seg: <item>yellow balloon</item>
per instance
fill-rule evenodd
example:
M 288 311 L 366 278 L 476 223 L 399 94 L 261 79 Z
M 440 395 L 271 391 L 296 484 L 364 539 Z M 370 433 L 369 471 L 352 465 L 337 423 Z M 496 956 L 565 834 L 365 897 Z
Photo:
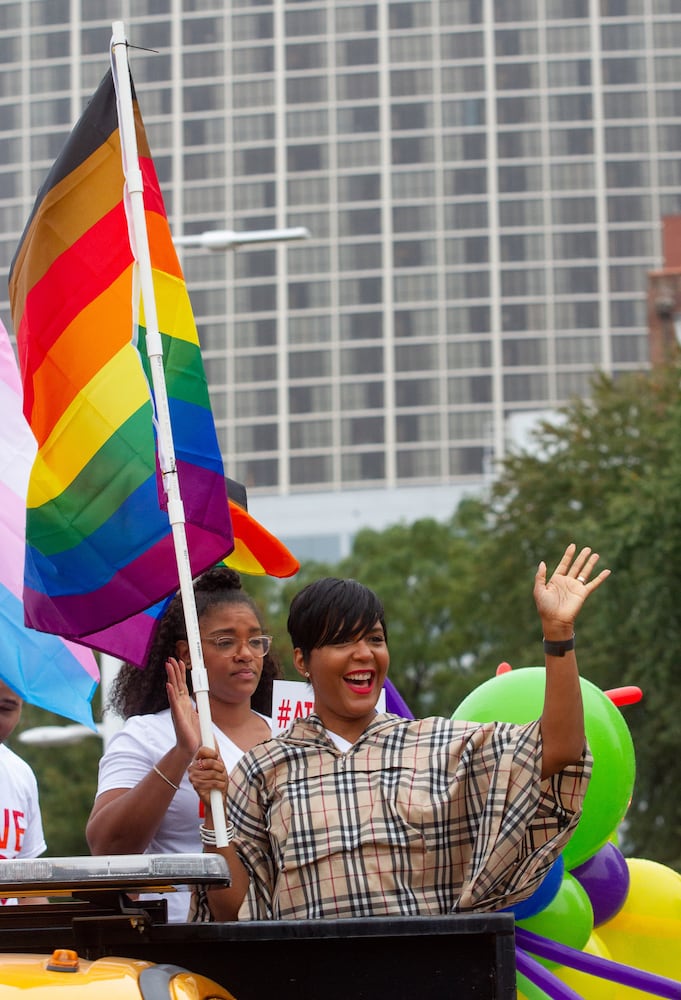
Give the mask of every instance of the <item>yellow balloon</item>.
M 571 988 L 581 997 L 588 998 L 588 1000 L 618 1000 L 618 984 L 565 966 L 553 970 L 553 974 L 563 983 Z M 582 950 L 586 954 L 601 958 L 608 959 L 612 957 L 597 932 L 593 932 Z M 639 993 L 639 999 L 643 996 Z
M 598 936 L 607 948 L 612 960 L 681 982 L 681 875 L 669 868 L 656 862 L 644 859 L 626 859 L 630 875 L 629 891 L 623 907 L 611 920 L 599 926 Z M 621 986 L 615 997 L 641 997 L 641 992 Z

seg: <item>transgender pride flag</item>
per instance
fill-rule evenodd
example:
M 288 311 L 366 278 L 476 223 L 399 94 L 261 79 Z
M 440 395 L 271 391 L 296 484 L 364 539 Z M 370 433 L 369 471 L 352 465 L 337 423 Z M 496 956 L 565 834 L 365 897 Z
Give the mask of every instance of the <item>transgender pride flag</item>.
M 90 703 L 99 679 L 97 664 L 91 651 L 73 643 L 25 627 L 22 597 L 25 541 L 26 492 L 31 467 L 36 451 L 36 443 L 22 414 L 22 394 L 18 369 L 6 329 L 0 320 L 0 494 L 0 638 L 2 649 L 0 660 L 0 677 L 27 702 L 95 729 Z

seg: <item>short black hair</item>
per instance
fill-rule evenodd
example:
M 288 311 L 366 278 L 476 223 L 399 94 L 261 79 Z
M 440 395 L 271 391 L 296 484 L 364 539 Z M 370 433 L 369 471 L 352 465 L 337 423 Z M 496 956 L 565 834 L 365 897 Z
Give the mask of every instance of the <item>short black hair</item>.
M 326 577 L 305 586 L 292 600 L 289 611 L 287 626 L 293 647 L 301 649 L 304 659 L 308 658 L 312 649 L 361 637 L 373 628 L 378 621 L 382 627 L 387 641 L 387 631 L 383 604 L 372 590 L 355 580 Z

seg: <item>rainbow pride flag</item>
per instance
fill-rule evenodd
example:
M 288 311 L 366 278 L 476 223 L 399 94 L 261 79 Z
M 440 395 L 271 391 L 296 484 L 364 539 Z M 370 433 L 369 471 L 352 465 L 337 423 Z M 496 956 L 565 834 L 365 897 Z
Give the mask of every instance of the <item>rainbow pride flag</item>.
M 22 396 L 19 372 L 6 329 L 0 321 L 0 491 L 0 635 L 2 643 L 0 662 L 0 678 L 27 702 L 96 729 L 91 710 L 91 701 L 99 679 L 99 671 L 92 651 L 63 639 L 31 630 L 24 625 L 22 595 L 25 540 L 26 493 L 31 466 L 36 452 L 36 443 L 22 413 Z
M 40 190 L 11 266 L 9 288 L 24 393 L 24 413 L 39 446 L 28 485 L 23 599 L 26 625 L 120 655 L 117 624 L 133 629 L 135 617 L 179 587 L 172 532 L 160 493 L 151 394 L 143 327 L 133 331 L 133 258 L 124 203 L 124 182 L 114 84 L 109 71 L 95 93 Z M 144 186 L 144 203 L 179 485 L 185 511 L 185 528 L 193 575 L 222 559 L 234 546 L 222 464 L 195 324 L 181 268 L 175 251 L 141 116 L 135 99 L 136 134 Z

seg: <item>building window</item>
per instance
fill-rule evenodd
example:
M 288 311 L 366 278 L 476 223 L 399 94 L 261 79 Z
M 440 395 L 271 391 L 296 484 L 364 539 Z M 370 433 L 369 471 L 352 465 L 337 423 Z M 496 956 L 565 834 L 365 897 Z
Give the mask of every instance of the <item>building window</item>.
M 536 90 L 539 84 L 538 63 L 533 63 L 512 62 L 514 63 L 497 63 L 495 71 L 497 89 L 501 91 L 508 90 Z
M 439 449 L 426 449 L 420 448 L 408 451 L 397 450 L 397 474 L 400 479 L 427 479 L 439 477 L 441 473 L 441 457 Z
M 458 340 L 447 344 L 447 363 L 448 369 L 454 372 L 463 370 L 480 368 L 487 369 L 491 367 L 491 343 L 487 340 Z
M 385 478 L 385 455 L 383 451 L 374 451 L 364 452 L 354 452 L 350 454 L 343 454 L 341 460 L 341 477 L 343 483 L 356 482 L 360 484 L 365 484 L 371 482 L 379 482 Z
M 333 440 L 333 423 L 329 420 L 315 420 L 302 422 L 292 421 L 290 427 L 290 447 L 294 450 L 327 448 L 332 446 Z
M 338 42 L 336 46 L 336 65 L 340 67 L 370 65 L 378 63 L 378 41 L 375 37 L 359 38 Z
M 323 68 L 326 64 L 326 46 L 322 43 L 298 43 L 286 45 L 285 50 L 286 67 L 287 71 L 293 71 Z
M 382 373 L 384 368 L 384 356 L 382 347 L 356 347 L 341 350 L 341 375 L 349 375 L 378 374 Z
M 382 302 L 383 279 L 381 275 L 369 277 L 344 279 L 339 283 L 339 299 L 342 306 L 363 305 Z
M 331 455 L 321 455 L 292 456 L 289 461 L 290 475 L 290 481 L 292 485 L 308 486 L 332 482 L 333 469 Z
M 439 405 L 440 400 L 440 387 L 439 380 L 434 378 L 422 378 L 420 379 L 397 379 L 395 385 L 395 402 L 397 406 L 407 408 Z
M 438 442 L 440 435 L 440 419 L 438 414 L 434 413 L 424 414 L 404 414 L 396 416 L 396 438 L 399 443 L 422 442 L 427 441 Z
M 396 268 L 406 268 L 432 266 L 436 263 L 436 245 L 434 240 L 411 240 L 407 241 L 395 241 L 393 245 L 393 263 Z
M 558 301 L 554 303 L 555 329 L 569 330 L 598 329 L 600 322 L 600 309 L 599 302 L 594 299 L 572 299 L 564 301 Z
M 294 380 L 321 377 L 327 377 L 331 375 L 331 355 L 329 351 L 323 350 L 321 351 L 299 351 L 291 352 L 289 356 L 289 379 Z
M 355 174 L 338 177 L 338 199 L 342 202 L 367 201 L 379 201 L 381 197 L 381 178 L 379 173 L 370 173 L 366 174 Z
M 380 129 L 379 108 L 374 105 L 361 105 L 353 108 L 342 107 L 338 109 L 336 118 L 338 134 L 378 133 Z
M 317 76 L 301 76 L 286 79 L 286 99 L 288 104 L 307 104 L 320 103 L 327 100 L 327 81 L 325 77 Z M 273 98 L 272 104 L 276 103 Z
M 491 328 L 490 306 L 463 306 L 447 309 L 447 334 L 459 334 L 488 333 Z
M 352 383 L 343 383 L 340 390 L 341 406 L 343 410 L 348 412 L 358 410 L 381 409 L 384 405 L 384 386 L 382 382 L 354 382 Z
M 524 339 L 504 339 L 502 347 L 503 353 L 503 365 L 510 367 L 532 367 L 546 364 L 546 340 L 537 338 L 528 338 Z
M 278 445 L 278 430 L 276 424 L 256 424 L 248 426 L 236 427 L 236 446 L 237 454 L 242 455 L 248 452 L 256 452 L 261 453 L 267 451 L 276 452 Z
M 458 31 L 454 33 L 443 33 L 440 40 L 441 48 L 441 56 L 444 62 L 474 59 L 481 59 L 484 54 L 484 44 L 482 31 Z
M 378 73 L 356 72 L 348 74 L 339 74 L 336 81 L 338 99 L 347 101 L 375 99 L 378 95 Z
M 338 249 L 338 267 L 341 272 L 379 270 L 382 264 L 382 245 L 376 241 L 371 243 L 354 243 L 348 244 L 342 243 Z M 368 294 L 375 295 L 376 289 L 372 292 L 369 286 L 365 286 L 362 293 L 356 286 L 354 292 L 347 291 L 349 296 L 356 296 L 352 301 L 356 301 L 361 294 Z M 368 279 L 371 281 L 378 280 L 382 288 L 382 279 L 378 275 L 376 279 Z M 373 298 L 367 301 L 380 301 Z
M 332 392 L 330 383 L 326 382 L 318 385 L 312 385 L 290 386 L 289 391 L 289 409 L 292 414 L 300 414 L 327 413 L 332 409 Z
M 515 332 L 535 330 L 542 331 L 547 328 L 546 306 L 542 303 L 502 303 L 502 329 L 507 332 Z
M 288 171 L 294 173 L 308 171 L 317 171 L 323 169 L 327 166 L 327 146 L 318 144 L 306 144 L 308 145 L 290 146 L 287 149 L 287 165 Z
M 546 274 L 543 267 L 525 267 L 521 268 L 506 268 L 501 273 L 501 294 L 506 295 L 510 298 L 531 298 L 537 295 L 544 295 L 546 291 Z
M 597 337 L 575 336 L 558 336 L 556 340 L 555 350 L 556 354 L 556 362 L 560 365 L 568 365 L 583 364 L 593 366 L 599 365 L 600 359 L 600 342 Z
M 553 237 L 553 253 L 554 259 L 590 259 L 598 257 L 598 238 L 596 231 L 568 231 L 560 233 L 555 233 Z
M 465 447 L 451 448 L 449 452 L 450 474 L 455 475 L 465 476 L 472 475 L 480 475 L 485 471 L 486 449 L 478 446 L 476 447 Z
M 483 404 L 492 402 L 492 378 L 488 375 L 483 376 L 452 376 L 447 379 L 448 391 L 448 403 L 453 405 L 472 404 Z
M 546 373 L 519 373 L 503 375 L 503 391 L 505 401 L 509 403 L 518 402 L 538 401 L 548 399 L 548 386 Z
M 351 419 L 342 419 L 341 424 L 341 437 L 343 446 L 359 446 L 371 444 L 382 444 L 385 437 L 384 416 L 359 416 Z
M 594 148 L 594 134 L 592 128 L 564 128 L 550 131 L 550 154 L 557 157 L 578 156 L 587 156 L 593 154 Z
M 555 267 L 554 272 L 554 289 L 557 294 L 570 294 L 583 295 L 596 293 L 598 286 L 598 270 L 596 266 Z
M 395 351 L 395 367 L 397 372 L 412 373 L 420 371 L 428 372 L 437 371 L 439 367 L 439 350 L 437 344 L 419 343 L 396 346 Z

